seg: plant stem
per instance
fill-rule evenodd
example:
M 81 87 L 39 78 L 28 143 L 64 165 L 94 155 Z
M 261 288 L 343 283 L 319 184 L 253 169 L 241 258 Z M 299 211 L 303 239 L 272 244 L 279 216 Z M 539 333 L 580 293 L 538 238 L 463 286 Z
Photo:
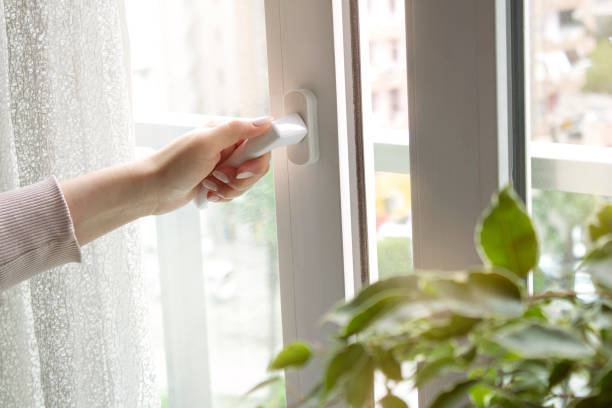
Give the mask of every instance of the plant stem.
M 576 298 L 581 295 L 591 295 L 591 293 L 583 293 L 572 291 L 568 291 L 564 292 L 548 292 L 540 294 L 528 296 L 526 299 L 528 303 L 538 302 L 536 301 L 551 299 L 561 299 Z M 612 292 L 609 292 L 595 292 L 598 297 L 612 300 Z

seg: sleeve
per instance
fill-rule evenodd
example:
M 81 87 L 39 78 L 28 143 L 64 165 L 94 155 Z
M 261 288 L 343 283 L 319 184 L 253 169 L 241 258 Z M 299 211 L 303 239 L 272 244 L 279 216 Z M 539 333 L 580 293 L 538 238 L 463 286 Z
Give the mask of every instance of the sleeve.
M 81 252 L 75 234 L 68 207 L 56 179 L 53 177 L 39 183 L 0 194 L 0 291 L 28 279 L 37 273 L 68 262 L 81 262 Z

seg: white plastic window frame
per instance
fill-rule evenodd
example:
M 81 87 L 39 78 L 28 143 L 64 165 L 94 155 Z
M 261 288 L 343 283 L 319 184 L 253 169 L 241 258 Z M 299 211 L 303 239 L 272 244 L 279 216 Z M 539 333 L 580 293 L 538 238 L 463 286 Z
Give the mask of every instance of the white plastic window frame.
M 349 166 L 353 163 L 347 142 L 352 112 L 346 110 L 346 85 L 340 68 L 344 60 L 341 25 L 337 19 L 344 19 L 341 1 L 265 0 L 271 114 L 276 117 L 283 116 L 282 97 L 290 89 L 305 88 L 314 92 L 318 100 L 320 158 L 314 165 L 297 166 L 288 161 L 285 149 L 273 152 L 281 295 L 281 309 L 284 343 L 300 338 L 319 344 L 329 339 L 329 327 L 320 325 L 321 316 L 346 295 L 352 294 L 361 281 L 352 271 L 359 270 L 359 254 L 352 251 L 358 240 L 351 231 L 354 222 L 351 195 L 356 191 L 349 184 L 352 174 Z M 179 406 L 211 406 L 210 374 L 207 359 L 207 333 L 202 258 L 199 242 L 199 211 L 191 204 L 179 210 L 157 218 L 158 251 L 162 288 L 162 309 L 166 336 L 165 343 L 170 405 Z M 199 115 L 171 114 L 148 119 L 137 118 L 135 126 L 136 146 L 158 149 L 190 129 L 208 123 L 212 118 Z M 315 366 L 299 373 L 287 373 L 287 379 L 293 389 L 305 396 L 319 379 L 320 367 Z M 188 323 L 194 334 L 188 338 L 174 337 L 172 327 Z M 179 281 L 170 278 L 177 266 L 184 272 Z M 293 394 L 287 393 L 289 404 L 294 399 Z
M 410 144 L 377 143 L 365 147 L 373 152 L 372 169 L 411 174 L 412 202 L 414 257 L 415 268 L 456 270 L 478 262 L 473 243 L 473 229 L 480 213 L 488 204 L 492 193 L 509 180 L 508 149 L 507 61 L 506 15 L 507 0 L 469 0 L 458 2 L 443 0 L 406 0 L 406 22 L 410 123 Z M 369 237 L 359 237 L 356 205 L 353 86 L 352 81 L 348 0 L 316 1 L 290 0 L 265 0 L 271 112 L 275 116 L 282 115 L 282 95 L 291 88 L 308 88 L 318 96 L 321 159 L 312 166 L 302 167 L 291 164 L 282 150 L 273 153 L 278 233 L 283 334 L 285 343 L 299 338 L 321 343 L 328 339 L 329 329 L 320 325 L 320 317 L 337 301 L 352 294 L 360 285 L 360 239 L 372 239 L 374 232 L 371 227 Z M 585 184 L 584 180 L 605 180 L 605 174 L 612 170 L 612 162 L 603 154 L 593 155 L 589 147 L 561 147 L 531 145 L 532 187 L 598 194 L 612 193 L 605 183 Z M 159 147 L 192 125 L 204 123 L 204 119 L 191 117 L 137 124 L 136 139 L 152 147 Z M 208 374 L 205 360 L 201 369 L 195 368 L 185 350 L 203 348 L 184 344 L 185 339 L 167 339 L 167 352 L 183 378 L 198 378 L 199 388 Z M 288 374 L 287 381 L 301 393 L 306 393 L 319 377 L 321 367 L 312 367 L 303 372 Z M 194 208 L 187 207 L 164 222 L 171 228 L 181 228 L 187 224 L 176 217 L 198 217 Z M 188 262 L 195 279 L 202 274 L 197 251 L 180 261 Z M 200 345 L 206 341 L 205 320 L 201 314 L 189 318 L 202 319 L 201 337 L 189 340 Z M 203 391 L 197 400 L 186 400 L 185 406 L 203 406 L 208 391 Z M 420 391 L 420 403 L 427 402 L 432 389 Z M 175 303 L 166 320 L 170 322 L 180 309 Z M 199 294 L 193 293 L 190 300 L 182 295 L 181 302 L 195 302 Z M 174 300 L 184 290 L 175 287 Z
M 492 193 L 507 183 L 510 177 L 508 114 L 508 73 L 507 0 L 406 0 L 406 22 L 410 140 L 408 146 L 375 145 L 375 168 L 388 171 L 404 172 L 407 168 L 405 157 L 410 156 L 411 194 L 413 230 L 413 262 L 416 269 L 457 270 L 479 263 L 474 243 L 474 227 L 483 209 L 489 204 Z M 442 378 L 419 390 L 419 406 L 428 406 L 432 398 L 448 384 L 448 378 Z

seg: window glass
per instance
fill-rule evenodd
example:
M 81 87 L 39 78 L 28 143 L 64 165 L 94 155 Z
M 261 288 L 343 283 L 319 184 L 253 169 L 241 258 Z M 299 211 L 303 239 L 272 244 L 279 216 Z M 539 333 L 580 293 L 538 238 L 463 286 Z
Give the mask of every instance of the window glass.
M 531 80 L 530 86 L 531 132 L 532 140 L 566 143 L 612 146 L 612 45 L 609 39 L 612 34 L 612 8 L 608 1 L 585 0 L 532 0 L 528 3 L 528 43 L 531 51 L 528 67 Z
M 532 190 L 532 213 L 536 229 L 541 243 L 540 254 L 539 273 L 534 274 L 533 289 L 535 293 L 554 291 L 570 290 L 580 292 L 592 292 L 594 288 L 587 274 L 573 274 L 576 268 L 585 254 L 587 237 L 586 221 L 599 205 L 605 202 L 603 198 L 590 195 L 542 190 Z
M 408 122 L 405 14 L 403 2 L 391 0 L 389 2 L 377 1 L 370 1 L 367 8 L 360 13 L 362 20 L 361 26 L 367 31 L 367 44 L 363 45 L 370 56 L 368 67 L 362 67 L 364 74 L 365 88 L 369 91 L 366 97 L 370 98 L 369 111 L 363 112 L 366 117 L 365 142 L 373 144 L 376 174 L 374 178 L 375 190 L 376 226 L 379 278 L 406 273 L 412 269 L 412 233 L 410 195 L 410 177 L 408 173 Z M 388 165 L 397 161 L 405 163 L 399 166 Z M 397 146 L 402 151 L 398 154 Z
M 370 98 L 364 102 L 364 143 L 368 144 L 365 151 L 374 151 L 374 171 L 373 180 L 375 196 L 366 198 L 374 201 L 376 221 L 376 238 L 378 265 L 378 279 L 409 273 L 413 269 L 412 254 L 412 229 L 408 139 L 408 103 L 405 16 L 404 1 L 376 1 L 361 2 L 365 6 L 360 9 L 360 26 L 367 41 L 362 42 L 362 53 L 369 53 L 368 66 L 362 66 L 364 98 Z M 410 406 L 418 407 L 418 395 L 407 382 L 395 388 L 394 393 L 409 402 Z M 385 395 L 384 377 L 376 376 L 375 392 L 377 400 Z M 412 365 L 406 363 L 403 369 L 407 372 L 414 369 Z M 371 280 L 377 279 L 372 273 Z
M 526 3 L 527 50 L 526 61 L 527 76 L 529 80 L 526 105 L 531 121 L 528 125 L 531 141 L 602 146 L 612 146 L 612 45 L 609 39 L 612 34 L 612 8 L 609 1 L 585 0 L 531 0 Z M 540 273 L 534 274 L 534 292 L 550 290 L 575 290 L 581 292 L 593 292 L 593 286 L 587 274 L 572 273 L 586 252 L 586 235 L 585 226 L 588 216 L 607 198 L 590 195 L 533 189 L 532 194 L 531 209 L 541 242 Z
M 135 117 L 149 117 L 158 113 L 176 112 L 226 116 L 256 116 L 269 112 L 266 44 L 263 1 L 217 0 L 180 1 L 162 0 L 127 0 L 128 26 L 132 51 L 133 91 Z
M 173 112 L 220 116 L 254 117 L 269 114 L 266 44 L 263 1 L 222 0 L 177 1 L 167 0 L 127 0 L 128 27 L 130 35 L 134 109 L 136 121 L 164 117 Z M 192 322 L 194 326 L 205 326 L 207 348 L 190 352 L 201 353 L 208 365 L 210 383 L 200 385 L 210 389 L 210 401 L 199 401 L 195 406 L 209 406 L 216 408 L 255 406 L 271 398 L 275 403 L 265 406 L 280 407 L 285 405 L 284 385 L 243 400 L 242 395 L 250 388 L 266 377 L 266 368 L 272 356 L 282 346 L 273 176 L 270 172 L 246 195 L 229 204 L 211 204 L 196 217 L 181 222 L 200 222 L 200 239 L 189 244 L 198 247 L 202 257 L 203 284 L 202 295 L 205 299 L 205 322 Z M 160 284 L 160 267 L 164 253 L 159 246 L 162 237 L 168 239 L 155 217 L 143 221 L 142 242 L 144 266 L 148 277 L 153 347 L 157 365 L 157 378 L 163 407 L 179 406 L 172 396 L 187 392 L 188 384 L 182 384 L 173 378 L 180 369 L 171 370 L 174 356 L 168 352 L 168 334 L 165 330 L 164 319 L 164 285 Z M 186 323 L 179 336 L 190 336 L 192 328 Z M 180 279 L 188 274 L 173 270 L 172 279 Z M 145 144 L 139 147 L 140 154 L 148 154 L 152 150 Z M 170 239 L 181 239 L 177 231 Z M 139 140 L 147 140 L 147 135 L 140 135 Z

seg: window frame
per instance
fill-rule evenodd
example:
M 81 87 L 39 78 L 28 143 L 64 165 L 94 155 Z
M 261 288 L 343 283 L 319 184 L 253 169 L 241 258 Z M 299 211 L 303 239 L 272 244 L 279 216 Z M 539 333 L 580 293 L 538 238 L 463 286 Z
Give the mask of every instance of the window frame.
M 478 262 L 473 242 L 473 226 L 495 190 L 513 178 L 516 187 L 526 192 L 525 125 L 524 96 L 524 72 L 514 70 L 523 51 L 515 45 L 522 34 L 522 1 L 510 0 L 451 2 L 444 0 L 405 0 L 410 130 L 410 143 L 364 140 L 363 133 L 368 125 L 369 93 L 360 80 L 370 55 L 359 46 L 367 37 L 354 24 L 360 8 L 367 7 L 367 0 L 334 0 L 330 2 L 294 0 L 265 0 L 265 5 L 271 114 L 282 117 L 282 95 L 291 88 L 309 88 L 317 95 L 319 104 L 320 160 L 312 166 L 300 167 L 289 162 L 284 149 L 273 152 L 278 236 L 283 338 L 285 344 L 297 338 L 319 343 L 329 340 L 330 327 L 320 325 L 320 318 L 338 301 L 349 296 L 377 274 L 373 172 L 382 170 L 412 175 L 413 258 L 415 267 L 427 269 L 458 269 Z M 159 148 L 186 130 L 211 120 L 198 115 L 176 116 L 136 122 L 136 144 Z M 314 366 L 298 373 L 287 373 L 287 379 L 295 389 L 305 395 L 320 377 L 321 366 Z M 193 207 L 172 217 L 188 217 L 162 222 L 176 226 L 199 216 Z M 556 158 L 532 156 L 532 165 L 562 165 Z M 420 391 L 420 403 L 428 401 L 434 389 Z M 456 121 L 440 121 L 439 111 Z M 439 49 L 446 50 L 445 64 L 441 64 Z M 179 357 L 167 356 L 190 361 L 188 353 Z M 472 86 L 461 86 L 467 76 Z M 541 176 L 539 171 L 533 173 L 534 180 Z M 590 170 L 602 175 L 600 167 Z M 170 261 L 160 259 L 160 266 Z
M 276 194 L 283 335 L 285 343 L 298 339 L 319 343 L 327 342 L 332 331 L 331 325 L 321 325 L 321 318 L 335 304 L 360 286 L 360 276 L 355 273 L 363 267 L 359 234 L 359 209 L 356 205 L 358 190 L 354 182 L 357 175 L 356 144 L 348 142 L 359 129 L 355 125 L 356 112 L 352 101 L 354 88 L 349 85 L 353 77 L 351 69 L 350 37 L 346 36 L 349 1 L 265 0 L 271 113 L 277 117 L 283 114 L 282 97 L 289 89 L 306 88 L 314 92 L 318 100 L 319 112 L 320 157 L 318 163 L 303 167 L 294 165 L 288 161 L 284 150 L 273 151 L 273 160 Z M 322 367 L 310 364 L 304 371 L 286 373 L 287 382 L 302 395 L 306 395 L 319 380 Z M 291 393 L 287 393 L 288 404 L 296 400 Z
M 513 113 L 509 98 L 509 50 L 511 46 L 508 23 L 509 0 L 476 0 L 457 2 L 441 0 L 406 0 L 406 22 L 410 140 L 409 144 L 413 227 L 413 260 L 415 269 L 457 270 L 479 263 L 474 242 L 474 227 L 484 209 L 489 205 L 491 195 L 512 178 L 510 148 L 514 143 L 510 125 Z M 419 389 L 419 406 L 428 406 L 436 395 L 447 386 L 448 378 L 441 378 Z M 380 163 L 384 160 L 378 157 L 376 162 Z
M 296 166 L 288 161 L 285 148 L 273 152 L 282 326 L 284 344 L 300 338 L 319 344 L 328 341 L 332 328 L 321 324 L 321 317 L 337 302 L 355 292 L 362 284 L 362 262 L 369 262 L 362 255 L 361 248 L 358 195 L 362 193 L 354 182 L 357 178 L 357 145 L 353 136 L 357 132 L 354 88 L 352 84 L 354 66 L 350 61 L 353 54 L 348 0 L 335 0 L 331 2 L 305 2 L 301 0 L 264 0 L 265 11 L 271 114 L 275 117 L 283 116 L 282 97 L 289 89 L 306 88 L 315 92 L 318 104 L 320 158 L 316 163 L 306 166 Z M 207 349 L 205 298 L 199 234 L 199 211 L 190 204 L 180 210 L 157 218 L 159 263 L 162 282 L 168 282 L 176 265 L 183 265 L 191 270 L 181 285 L 162 285 L 162 306 L 165 334 L 169 397 L 172 403 L 188 406 L 208 406 L 212 405 L 211 390 L 201 384 L 210 378 Z M 195 127 L 224 118 L 189 114 L 169 114 L 148 118 L 135 118 L 135 141 L 137 146 L 158 149 Z M 320 367 L 310 367 L 301 372 L 287 372 L 286 377 L 292 391 L 287 393 L 288 403 L 293 403 L 295 390 L 305 396 L 320 378 Z M 195 310 L 190 316 L 193 325 L 198 324 L 196 334 L 187 341 L 171 335 L 173 325 L 186 321 L 181 314 L 182 309 Z M 200 388 L 197 392 L 191 387 L 194 380 Z M 187 233 L 178 233 L 178 227 L 187 229 Z M 172 240 L 162 238 L 171 235 Z

